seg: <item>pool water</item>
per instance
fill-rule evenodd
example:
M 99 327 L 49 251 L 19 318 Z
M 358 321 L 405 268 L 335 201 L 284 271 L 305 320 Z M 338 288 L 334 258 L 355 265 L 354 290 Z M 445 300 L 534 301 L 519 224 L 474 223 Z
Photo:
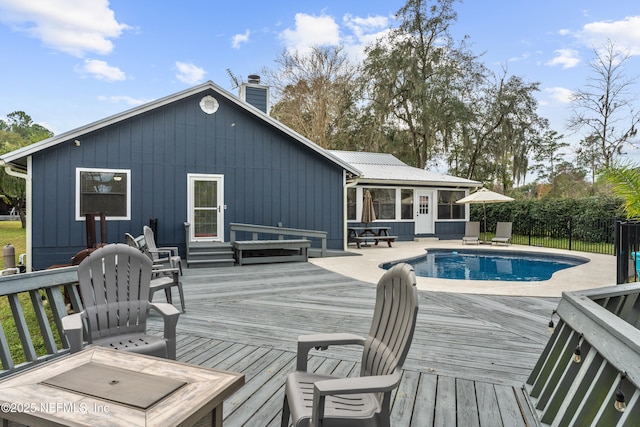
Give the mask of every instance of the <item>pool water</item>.
M 585 258 L 569 256 L 528 252 L 512 251 L 478 250 L 450 250 L 438 249 L 428 251 L 426 255 L 420 257 L 402 261 L 412 265 L 417 276 L 436 278 L 466 280 L 519 281 L 525 282 L 549 280 L 554 273 L 560 270 L 576 266 L 588 262 Z M 383 265 L 386 270 L 396 262 Z

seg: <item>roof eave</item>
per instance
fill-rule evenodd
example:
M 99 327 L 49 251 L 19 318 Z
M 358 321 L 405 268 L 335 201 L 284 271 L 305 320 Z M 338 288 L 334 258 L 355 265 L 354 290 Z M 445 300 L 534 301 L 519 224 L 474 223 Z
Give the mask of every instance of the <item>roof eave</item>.
M 377 179 L 369 179 L 361 177 L 357 179 L 357 184 L 376 184 L 380 185 L 413 186 L 417 187 L 422 186 L 454 187 L 462 187 L 466 188 L 473 187 L 481 187 L 482 183 L 474 181 L 466 182 L 429 181 L 421 180 L 420 181 L 414 180 L 399 180 Z
M 18 149 L 0 156 L 0 161 L 21 167 L 20 160 L 40 151 L 72 139 L 78 138 L 86 134 L 113 124 L 144 113 L 198 93 L 211 88 L 225 98 L 264 120 L 284 133 L 299 141 L 312 150 L 356 176 L 361 176 L 362 172 L 350 164 L 344 161 L 278 121 L 220 87 L 210 80 L 204 83 L 125 111 L 75 129 Z

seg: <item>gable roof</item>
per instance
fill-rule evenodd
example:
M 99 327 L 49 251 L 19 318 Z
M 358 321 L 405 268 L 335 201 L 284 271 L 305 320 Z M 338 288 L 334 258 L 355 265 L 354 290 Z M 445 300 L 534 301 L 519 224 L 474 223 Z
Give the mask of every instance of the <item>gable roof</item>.
M 82 136 L 91 132 L 150 111 L 207 90 L 213 90 L 221 96 L 242 108 L 301 143 L 330 161 L 338 165 L 353 175 L 360 175 L 360 171 L 352 165 L 346 162 L 265 113 L 215 84 L 211 80 L 199 85 L 153 101 L 63 133 L 5 154 L 0 156 L 0 165 L 6 164 L 26 171 L 27 157 L 31 155 L 59 144 Z
M 480 182 L 463 178 L 438 173 L 410 166 L 406 164 L 391 154 L 382 153 L 339 151 L 331 151 L 331 153 L 359 169 L 362 173 L 358 178 L 358 182 L 367 183 L 411 185 L 426 185 L 477 187 L 482 185 Z

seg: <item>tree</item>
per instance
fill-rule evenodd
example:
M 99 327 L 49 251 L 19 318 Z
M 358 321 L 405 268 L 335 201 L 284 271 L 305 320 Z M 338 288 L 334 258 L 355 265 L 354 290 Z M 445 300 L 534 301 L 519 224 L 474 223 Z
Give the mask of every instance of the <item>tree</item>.
M 342 47 L 326 47 L 314 46 L 309 53 L 284 51 L 275 61 L 279 66 L 276 70 L 264 69 L 267 83 L 273 88 L 273 95 L 276 100 L 271 110 L 272 116 L 314 142 L 327 149 L 346 148 L 344 133 L 349 130 L 355 113 L 356 102 L 359 97 L 356 92 L 357 69 L 349 60 Z
M 465 101 L 468 113 L 459 123 L 459 134 L 449 155 L 450 166 L 455 163 L 454 173 L 476 180 L 495 183 L 506 192 L 513 184 L 523 180 L 528 170 L 529 155 L 541 138 L 541 134 L 548 126 L 548 121 L 537 114 L 537 101 L 533 93 L 538 90 L 539 82 L 525 82 L 520 76 L 509 76 L 505 69 L 500 77 L 487 73 L 468 87 Z
M 0 154 L 4 154 L 22 147 L 53 136 L 52 132 L 40 125 L 34 123 L 29 115 L 21 111 L 9 113 L 6 121 L 0 119 Z M 0 171 L 0 194 L 6 203 L 16 208 L 20 216 L 24 228 L 26 223 L 26 219 L 24 215 L 24 209 L 26 205 L 26 186 L 24 180 L 7 174 L 3 168 Z
M 638 165 L 628 162 L 625 163 L 619 163 L 605 169 L 601 175 L 606 181 L 612 185 L 614 194 L 624 199 L 624 209 L 628 219 L 640 219 L 640 168 Z
M 453 131 L 458 115 L 464 113 L 460 96 L 462 92 L 460 81 L 464 75 L 471 74 L 474 57 L 467 51 L 463 43 L 456 47 L 448 29 L 457 17 L 452 4 L 457 0 L 410 0 L 396 14 L 400 26 L 391 30 L 387 36 L 366 49 L 366 56 L 363 66 L 362 79 L 367 101 L 366 115 L 372 117 L 367 130 L 363 132 L 370 140 L 370 149 L 375 152 L 388 145 L 393 145 L 393 151 L 402 153 L 403 161 L 423 169 L 429 161 L 442 153 L 447 140 L 453 136 Z M 396 146 L 398 141 L 404 145 L 401 149 Z
M 561 151 L 571 144 L 562 141 L 565 135 L 560 135 L 554 130 L 547 130 L 534 148 L 534 159 L 537 163 L 532 167 L 538 174 L 539 178 L 547 180 L 547 182 L 551 182 L 556 174 L 558 165 L 563 159 L 566 153 Z
M 640 119 L 640 114 L 633 102 L 635 93 L 633 87 L 638 77 L 626 77 L 624 68 L 631 56 L 618 50 L 612 41 L 608 40 L 601 51 L 594 50 L 595 58 L 589 65 L 592 74 L 587 80 L 585 88 L 576 91 L 573 96 L 573 112 L 568 124 L 569 129 L 576 131 L 587 129 L 590 140 L 583 140 L 597 148 L 598 152 L 602 158 L 603 166 L 607 168 L 611 167 L 615 159 L 619 156 L 627 143 L 631 142 L 637 133 L 636 127 Z
M 584 169 L 577 167 L 573 164 L 566 161 L 562 161 L 557 165 L 555 174 L 550 182 L 551 184 L 551 190 L 547 193 L 546 197 L 551 198 L 575 198 L 588 196 L 592 187 L 588 183 L 585 179 L 586 173 Z
M 576 150 L 576 161 L 578 166 L 587 169 L 590 173 L 592 186 L 595 186 L 596 176 L 600 169 L 605 166 L 604 160 L 602 156 L 599 143 L 600 139 L 597 135 L 589 135 L 581 140 L 579 145 Z

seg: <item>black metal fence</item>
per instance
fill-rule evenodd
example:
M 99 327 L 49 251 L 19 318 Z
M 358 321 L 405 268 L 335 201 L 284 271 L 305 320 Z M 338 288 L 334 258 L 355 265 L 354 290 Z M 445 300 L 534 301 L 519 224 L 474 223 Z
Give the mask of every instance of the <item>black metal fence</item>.
M 542 221 L 534 220 L 514 222 L 513 229 L 512 242 L 516 244 L 528 245 L 606 254 L 615 255 L 615 234 L 616 218 L 601 219 L 588 217 L 567 217 L 559 218 L 555 221 Z
M 620 284 L 639 281 L 640 255 L 640 221 L 619 220 L 616 222 L 615 237 L 616 259 L 616 268 L 617 284 Z

